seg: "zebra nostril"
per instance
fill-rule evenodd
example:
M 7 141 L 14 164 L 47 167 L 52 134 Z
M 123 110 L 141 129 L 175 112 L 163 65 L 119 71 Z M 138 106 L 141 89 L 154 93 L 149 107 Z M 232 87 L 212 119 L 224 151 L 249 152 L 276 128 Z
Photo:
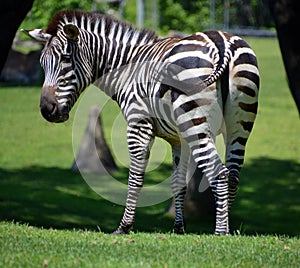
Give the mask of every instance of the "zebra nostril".
M 43 89 L 43 90 L 40 101 L 40 110 L 43 117 L 47 120 L 51 122 L 53 122 L 55 118 L 55 114 L 57 113 L 58 108 L 58 104 L 52 93 L 52 89 L 51 91 L 50 88 L 47 88 L 47 90 Z
M 41 101 L 40 108 L 41 113 L 43 117 L 47 120 L 52 122 L 54 120 L 51 120 L 55 114 L 57 110 L 57 104 L 53 101 L 47 101 L 43 100 L 45 101 Z
M 48 121 L 57 123 L 66 121 L 69 117 L 69 106 L 66 104 L 60 104 L 56 96 L 57 88 L 58 87 L 48 86 L 44 86 L 43 89 L 40 100 L 40 110 L 43 117 Z

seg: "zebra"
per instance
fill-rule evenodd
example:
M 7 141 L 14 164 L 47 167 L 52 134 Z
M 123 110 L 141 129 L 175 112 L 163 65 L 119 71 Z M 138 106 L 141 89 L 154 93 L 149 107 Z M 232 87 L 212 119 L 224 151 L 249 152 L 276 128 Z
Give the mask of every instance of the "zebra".
M 127 138 L 130 161 L 127 198 L 124 213 L 119 225 L 113 234 L 127 234 L 133 227 L 136 207 L 143 182 L 151 147 L 155 137 L 161 137 L 171 144 L 172 149 L 173 169 L 171 186 L 175 200 L 175 217 L 173 231 L 179 234 L 185 233 L 184 206 L 184 199 L 187 187 L 186 178 L 189 161 L 194 161 L 208 181 L 215 198 L 216 214 L 215 235 L 229 234 L 229 211 L 238 189 L 239 173 L 244 161 L 245 147 L 256 117 L 258 105 L 259 74 L 256 56 L 248 44 L 241 38 L 222 31 L 198 32 L 183 38 L 168 37 L 160 38 L 151 30 L 137 29 L 130 24 L 105 15 L 72 10 L 58 12 L 52 19 L 46 29 L 21 30 L 32 38 L 45 44 L 40 59 L 45 76 L 40 99 L 40 110 L 43 117 L 50 122 L 63 122 L 68 120 L 70 111 L 83 90 L 93 83 L 99 83 L 101 89 L 117 102 L 127 122 Z M 215 138 L 221 131 L 224 135 L 226 150 L 224 165 L 216 151 Z

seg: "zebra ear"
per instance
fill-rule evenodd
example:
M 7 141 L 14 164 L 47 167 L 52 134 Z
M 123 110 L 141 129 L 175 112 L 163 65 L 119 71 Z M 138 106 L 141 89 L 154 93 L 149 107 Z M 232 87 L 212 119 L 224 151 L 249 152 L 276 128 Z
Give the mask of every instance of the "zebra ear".
M 21 29 L 21 32 L 25 33 L 27 35 L 33 39 L 40 42 L 45 43 L 53 36 L 49 34 L 44 31 L 45 30 L 39 29 L 27 30 Z
M 72 24 L 67 24 L 63 26 L 63 30 L 67 38 L 68 39 L 72 41 L 76 41 L 78 40 L 79 32 L 79 31 L 78 27 Z

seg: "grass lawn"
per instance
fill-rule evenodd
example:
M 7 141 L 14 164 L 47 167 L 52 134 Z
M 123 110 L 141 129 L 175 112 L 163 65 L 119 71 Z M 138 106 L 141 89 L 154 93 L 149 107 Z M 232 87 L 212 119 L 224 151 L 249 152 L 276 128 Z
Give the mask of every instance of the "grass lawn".
M 299 240 L 295 238 L 290 238 L 274 236 L 240 236 L 240 235 L 221 237 L 209 235 L 196 235 L 188 234 L 183 236 L 166 233 L 137 233 L 117 237 L 112 235 L 101 233 L 79 230 L 64 231 L 52 229 L 48 230 L 15 224 L 3 223 L 0 226 L 0 244 L 1 248 L 0 267 L 7 267 L 107 267 L 221 267 L 299 267 Z
M 297 267 L 300 262 L 300 245 L 299 230 L 300 208 L 300 144 L 299 140 L 300 126 L 299 117 L 289 91 L 277 41 L 276 39 L 248 39 L 258 57 L 262 81 L 261 86 L 258 117 L 247 147 L 245 165 L 241 173 L 239 192 L 231 214 L 231 230 L 234 235 L 225 237 L 213 237 L 214 222 L 210 219 L 188 219 L 188 235 L 178 236 L 171 234 L 173 221 L 164 211 L 171 200 L 152 206 L 138 208 L 134 233 L 127 236 L 117 237 L 107 234 L 117 227 L 123 212 L 123 206 L 109 202 L 91 190 L 80 175 L 70 170 L 74 157 L 72 146 L 76 149 L 79 144 L 86 124 L 88 108 L 80 120 L 73 121 L 77 118 L 76 107 L 72 112 L 70 120 L 63 124 L 50 124 L 43 119 L 39 112 L 40 87 L 18 87 L 0 86 L 0 132 L 1 136 L 0 165 L 0 267 L 34 267 L 38 266 L 61 267 L 86 266 L 120 267 L 120 263 L 126 267 Z M 127 177 L 126 143 L 124 132 L 118 128 L 123 124 L 121 119 L 115 120 L 119 113 L 114 104 L 110 102 L 105 105 L 102 118 L 108 143 L 112 147 L 120 169 L 116 177 Z M 168 147 L 160 143 L 154 153 L 150 170 L 146 176 L 146 183 L 154 183 L 171 173 L 170 161 Z M 101 105 L 107 102 L 103 95 L 94 102 Z M 158 168 L 156 161 L 160 163 L 163 158 L 166 162 Z

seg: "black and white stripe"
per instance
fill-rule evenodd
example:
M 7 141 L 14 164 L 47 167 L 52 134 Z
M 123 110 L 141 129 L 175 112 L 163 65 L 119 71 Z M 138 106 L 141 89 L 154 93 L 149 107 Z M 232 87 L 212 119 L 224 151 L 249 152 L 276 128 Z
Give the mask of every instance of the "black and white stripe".
M 130 169 L 128 183 L 128 193 L 125 211 L 119 227 L 114 233 L 127 233 L 133 225 L 138 196 L 143 184 L 144 175 L 151 147 L 156 136 L 162 137 L 170 143 L 173 149 L 174 168 L 172 186 L 175 196 L 176 216 L 173 230 L 178 233 L 184 232 L 184 223 L 183 202 L 186 189 L 186 172 L 191 155 L 208 180 L 216 199 L 216 234 L 225 234 L 229 233 L 228 211 L 237 191 L 240 169 L 243 163 L 246 143 L 253 126 L 257 110 L 258 102 L 259 74 L 255 55 L 245 41 L 238 37 L 224 32 L 214 31 L 194 34 L 182 39 L 174 38 L 159 39 L 153 32 L 143 30 L 139 31 L 127 24 L 102 15 L 77 12 L 71 11 L 57 14 L 46 30 L 47 35 L 51 35 L 43 51 L 41 61 L 46 75 L 44 88 L 56 87 L 55 94 L 58 103 L 71 109 L 81 92 L 91 83 L 96 83 L 109 95 L 117 101 L 128 123 L 127 139 L 130 156 Z M 215 147 L 215 136 L 221 132 L 225 132 L 226 154 L 226 164 L 222 163 Z

